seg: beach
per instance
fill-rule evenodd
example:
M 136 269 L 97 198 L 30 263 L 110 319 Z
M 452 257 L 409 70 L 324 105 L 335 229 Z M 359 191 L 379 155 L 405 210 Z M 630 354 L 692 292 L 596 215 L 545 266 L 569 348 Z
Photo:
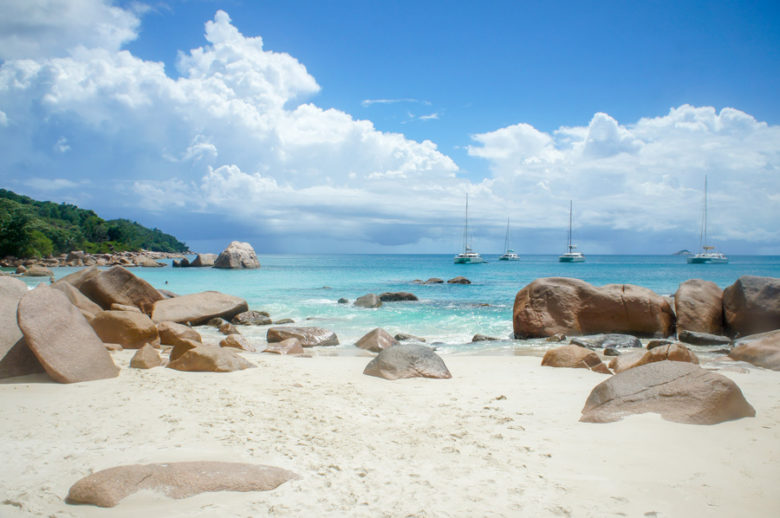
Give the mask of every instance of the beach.
M 62 386 L 41 374 L 5 380 L 0 385 L 2 475 L 0 479 L 0 516 L 112 517 L 159 516 L 610 516 L 777 516 L 780 511 L 775 482 L 780 478 L 780 408 L 777 397 L 777 373 L 743 364 L 714 363 L 705 365 L 734 380 L 756 410 L 756 417 L 705 426 L 672 423 L 655 414 L 635 415 L 610 424 L 580 423 L 580 411 L 591 389 L 608 376 L 583 369 L 542 368 L 539 356 L 444 356 L 453 379 L 441 380 L 420 378 L 389 381 L 361 374 L 372 355 L 332 356 L 314 349 L 308 357 L 289 357 L 258 353 L 241 353 L 258 367 L 231 373 L 198 373 L 159 368 L 147 370 L 127 368 L 134 351 L 111 352 L 121 371 L 118 378 Z M 180 461 L 215 460 L 275 465 L 301 476 L 267 492 L 212 492 L 176 501 L 148 491 L 134 494 L 112 509 L 65 504 L 70 485 L 92 472 L 119 465 Z

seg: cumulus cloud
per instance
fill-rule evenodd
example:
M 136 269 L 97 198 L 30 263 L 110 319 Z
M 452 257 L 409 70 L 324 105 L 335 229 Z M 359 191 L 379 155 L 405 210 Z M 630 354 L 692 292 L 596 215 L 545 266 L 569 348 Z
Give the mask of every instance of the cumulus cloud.
M 519 124 L 472 136 L 477 144 L 468 148 L 469 154 L 489 160 L 495 183 L 493 188 L 515 200 L 515 205 L 522 208 L 527 225 L 534 228 L 559 227 L 565 223 L 569 199 L 573 199 L 578 215 L 576 221 L 580 228 L 594 227 L 604 230 L 648 232 L 649 240 L 654 233 L 696 234 L 699 225 L 704 177 L 709 176 L 710 194 L 710 228 L 714 239 L 759 242 L 780 238 L 776 223 L 780 217 L 780 211 L 770 195 L 780 190 L 780 127 L 766 124 L 741 111 L 731 108 L 698 107 L 683 105 L 662 116 L 643 118 L 632 124 L 622 125 L 605 113 L 596 113 L 586 127 L 560 127 L 550 135 L 525 124 Z M 618 243 L 611 251 L 620 252 Z
M 112 6 L 111 0 L 0 0 L 0 59 L 31 59 L 58 56 L 66 56 L 74 47 L 103 48 L 116 51 L 124 44 L 136 38 L 140 20 L 134 12 Z

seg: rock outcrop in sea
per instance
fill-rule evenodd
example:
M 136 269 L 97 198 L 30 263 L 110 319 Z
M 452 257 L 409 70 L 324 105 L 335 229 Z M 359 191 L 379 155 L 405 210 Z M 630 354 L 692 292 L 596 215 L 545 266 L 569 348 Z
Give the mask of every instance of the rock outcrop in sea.
M 222 251 L 214 262 L 214 268 L 233 269 L 255 269 L 261 267 L 252 245 L 246 242 L 232 241 L 224 251 Z

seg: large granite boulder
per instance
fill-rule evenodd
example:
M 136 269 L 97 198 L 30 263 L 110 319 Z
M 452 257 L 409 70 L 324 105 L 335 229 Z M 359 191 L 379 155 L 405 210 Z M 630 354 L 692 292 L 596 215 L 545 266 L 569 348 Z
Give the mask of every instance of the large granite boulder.
M 24 335 L 26 342 L 51 378 L 58 382 L 67 383 L 87 381 L 115 377 L 119 372 L 101 340 L 79 310 L 71 304 L 63 293 L 47 286 L 41 286 L 23 295 L 18 306 L 18 324 Z
M 207 254 L 198 254 L 196 258 L 188 266 L 197 267 L 213 267 L 215 264 L 217 258 L 217 254 L 205 253 Z
M 357 298 L 353 304 L 354 306 L 366 308 L 377 308 L 382 306 L 382 302 L 376 294 L 370 293 Z
M 0 276 L 0 379 L 24 375 L 43 371 L 43 367 L 29 348 L 26 343 L 17 322 L 17 308 L 20 300 L 28 291 L 27 285 L 23 282 L 12 277 Z
M 299 478 L 296 474 L 280 468 L 263 465 L 209 461 L 175 462 L 159 464 L 121 466 L 107 469 L 93 473 L 81 479 L 70 488 L 66 502 L 70 504 L 87 504 L 103 507 L 114 507 L 124 498 L 141 490 L 157 492 L 175 499 L 181 499 L 205 492 L 228 491 L 244 492 L 272 490 L 287 481 Z
M 726 325 L 732 336 L 745 336 L 780 329 L 780 279 L 776 278 L 751 276 L 742 276 L 733 284 L 725 289 L 723 293 L 723 306 Z
M 182 343 L 202 343 L 202 337 L 197 331 L 186 325 L 168 321 L 164 321 L 156 325 L 160 339 L 161 344 L 170 345 L 175 346 Z
M 296 338 L 289 338 L 280 342 L 269 343 L 264 352 L 285 355 L 294 355 L 303 354 L 304 351 L 300 341 Z
M 738 361 L 745 361 L 757 366 L 773 370 L 780 371 L 780 330 L 777 330 L 764 333 L 745 337 L 737 341 L 734 348 L 729 354 L 729 357 Z
M 586 348 L 571 344 L 567 344 L 547 351 L 544 356 L 541 363 L 542 366 L 573 368 L 585 368 L 597 372 L 607 374 L 612 374 L 607 367 L 602 361 L 598 354 Z
M 410 301 L 417 301 L 419 300 L 417 296 L 411 293 L 407 292 L 386 292 L 379 295 L 379 299 L 383 302 Z
M 404 378 L 421 377 L 443 379 L 448 379 L 452 377 L 443 360 L 429 347 L 416 344 L 399 344 L 383 350 L 365 367 L 363 374 L 393 380 Z
M 189 350 L 180 356 L 170 361 L 167 367 L 175 370 L 197 372 L 230 372 L 255 367 L 255 365 L 237 354 L 225 348 L 210 346 L 201 346 Z
M 674 296 L 674 301 L 677 320 L 676 324 L 678 333 L 682 331 L 691 331 L 719 335 L 723 335 L 723 307 L 722 302 L 723 292 L 714 282 L 697 279 L 692 279 L 681 283 Z
M 695 354 L 682 344 L 678 343 L 674 343 L 666 345 L 659 346 L 638 354 L 622 355 L 615 358 L 609 363 L 609 368 L 617 373 L 646 364 L 665 360 L 690 363 L 699 364 L 698 358 Z
M 376 328 L 359 339 L 355 344 L 359 348 L 373 352 L 379 352 L 389 347 L 397 345 L 398 343 L 393 336 L 383 329 L 379 328 Z
M 115 266 L 102 272 L 95 267 L 88 268 L 65 277 L 57 282 L 68 282 L 73 285 L 93 301 L 105 309 L 109 309 L 113 303 L 135 306 L 148 315 L 155 303 L 163 298 L 157 290 L 144 280 L 137 277 L 122 266 Z
M 34 264 L 26 268 L 23 275 L 27 277 L 46 277 L 53 278 L 54 276 L 53 271 L 48 268 L 41 265 Z
M 639 336 L 662 337 L 671 335 L 674 324 L 674 315 L 671 307 L 665 299 L 648 289 L 628 284 L 617 284 L 595 287 L 582 280 L 567 278 L 543 278 L 535 280 L 517 293 L 513 311 L 513 323 L 514 333 L 517 338 L 545 337 L 560 333 L 567 335 L 576 335 L 606 333 L 621 333 Z
M 225 250 L 220 253 L 214 263 L 214 268 L 235 269 L 252 269 L 259 268 L 260 264 L 253 248 L 249 243 L 244 242 L 232 241 Z
M 280 342 L 289 338 L 297 338 L 303 347 L 326 346 L 338 345 L 339 341 L 337 335 L 331 330 L 315 327 L 272 327 L 267 330 L 267 343 Z
M 130 367 L 140 369 L 148 369 L 160 366 L 164 363 L 157 349 L 148 344 L 137 350 L 130 362 Z
M 237 314 L 248 310 L 247 302 L 241 298 L 214 291 L 208 291 L 199 293 L 179 296 L 175 298 L 160 300 L 154 305 L 151 316 L 153 320 L 157 322 L 170 321 L 195 325 L 203 324 L 216 317 L 229 319 Z
M 124 349 L 138 349 L 147 344 L 154 346 L 160 346 L 160 337 L 154 322 L 146 314 L 129 311 L 101 311 L 89 323 L 103 342 L 120 344 Z
M 235 315 L 232 319 L 232 323 L 238 325 L 270 325 L 272 321 L 268 313 L 253 310 L 249 310 Z
M 605 423 L 616 421 L 627 415 L 651 412 L 660 414 L 665 420 L 693 424 L 714 424 L 729 420 L 755 416 L 755 410 L 745 399 L 740 389 L 731 379 L 693 364 L 673 361 L 662 361 L 639 366 L 615 375 L 596 386 L 590 394 L 583 409 L 580 421 Z

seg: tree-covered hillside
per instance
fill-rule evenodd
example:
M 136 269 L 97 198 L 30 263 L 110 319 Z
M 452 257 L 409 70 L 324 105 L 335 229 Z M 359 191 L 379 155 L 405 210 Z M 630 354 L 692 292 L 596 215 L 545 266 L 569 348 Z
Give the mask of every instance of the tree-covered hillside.
M 186 252 L 188 247 L 174 237 L 157 229 L 149 229 L 137 223 L 122 219 L 105 221 L 94 212 L 66 203 L 59 204 L 47 201 L 41 202 L 0 188 L 0 256 L 33 257 L 42 257 L 64 253 L 74 250 L 83 250 L 89 253 L 108 253 L 118 251 L 133 251 L 143 249 L 165 252 Z

